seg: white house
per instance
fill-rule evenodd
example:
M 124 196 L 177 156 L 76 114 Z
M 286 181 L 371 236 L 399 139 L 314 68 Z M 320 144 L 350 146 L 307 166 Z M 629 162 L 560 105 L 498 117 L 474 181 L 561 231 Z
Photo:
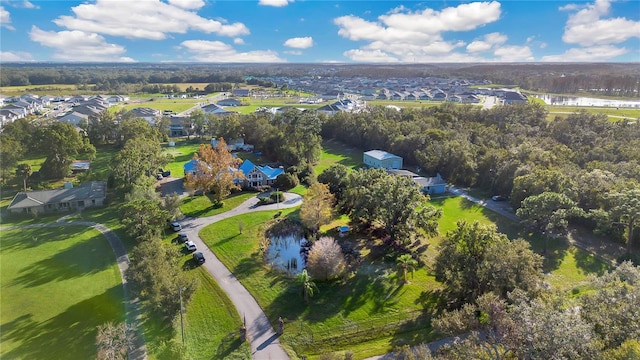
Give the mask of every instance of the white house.
M 394 169 L 401 169 L 403 161 L 402 157 L 380 150 L 371 150 L 363 153 L 363 163 L 368 166 L 373 168 Z

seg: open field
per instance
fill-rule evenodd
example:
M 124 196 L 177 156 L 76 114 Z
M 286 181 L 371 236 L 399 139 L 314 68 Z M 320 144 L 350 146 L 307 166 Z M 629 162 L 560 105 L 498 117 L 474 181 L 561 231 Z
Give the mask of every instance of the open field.
M 600 114 L 604 114 L 608 116 L 611 121 L 618 121 L 623 119 L 636 120 L 640 118 L 640 108 L 626 108 L 604 107 L 594 107 L 562 106 L 550 106 L 545 106 L 551 115 L 560 114 L 568 114 L 581 111 L 585 111 L 589 113 Z
M 6 86 L 0 87 L 0 94 L 7 96 L 18 96 L 27 93 L 35 94 L 40 96 L 45 95 L 73 95 L 91 93 L 90 91 L 81 90 L 77 90 L 77 85 L 73 84 L 48 84 L 46 85 L 38 85 L 16 86 Z
M 134 102 L 130 102 L 125 105 L 114 105 L 109 108 L 109 112 L 116 112 L 122 110 L 130 110 L 136 108 L 150 108 L 162 111 L 166 110 L 170 110 L 176 113 L 179 113 L 187 110 L 201 103 L 206 103 L 209 101 L 205 99 L 193 99 L 195 98 L 184 99 L 150 98 L 154 100 L 152 101 L 137 100 Z
M 346 166 L 352 169 L 359 167 L 362 163 L 363 153 L 361 150 L 350 147 L 334 140 L 327 140 L 322 142 L 322 150 L 319 162 L 314 167 L 316 175 L 320 174 L 330 166 L 338 163 Z
M 109 321 L 124 322 L 123 292 L 120 275 L 113 253 L 106 240 L 98 231 L 84 227 L 67 226 L 5 231 L 1 232 L 2 241 L 0 269 L 0 282 L 2 287 L 1 308 L 1 358 L 64 359 L 87 359 L 96 357 L 95 338 L 97 326 Z

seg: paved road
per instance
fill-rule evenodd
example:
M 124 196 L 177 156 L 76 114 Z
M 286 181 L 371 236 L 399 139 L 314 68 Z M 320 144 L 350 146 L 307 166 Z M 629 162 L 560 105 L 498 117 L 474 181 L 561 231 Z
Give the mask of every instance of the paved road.
M 234 304 L 240 316 L 246 319 L 247 331 L 247 337 L 250 342 L 252 353 L 252 358 L 258 360 L 266 359 L 281 360 L 287 360 L 289 357 L 279 343 L 278 337 L 272 325 L 278 319 L 268 319 L 256 301 L 246 289 L 205 244 L 199 236 L 200 230 L 210 224 L 238 215 L 251 212 L 281 209 L 299 206 L 302 202 L 302 196 L 291 193 L 285 193 L 286 200 L 282 203 L 262 206 L 256 206 L 258 202 L 257 196 L 246 201 L 239 206 L 227 212 L 209 217 L 193 218 L 187 218 L 180 222 L 184 231 L 196 245 L 199 251 L 203 253 L 206 260 L 204 266 L 215 279 Z
M 520 222 L 520 220 L 514 213 L 510 205 L 505 201 L 497 201 L 480 199 L 473 197 L 463 190 L 450 185 L 449 190 L 452 194 L 460 196 L 474 203 L 478 204 L 491 210 L 507 218 L 516 222 Z

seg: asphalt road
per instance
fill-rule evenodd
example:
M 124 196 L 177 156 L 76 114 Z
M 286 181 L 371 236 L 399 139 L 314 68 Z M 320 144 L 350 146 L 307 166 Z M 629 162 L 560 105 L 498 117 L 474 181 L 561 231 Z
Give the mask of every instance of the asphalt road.
M 200 230 L 210 224 L 241 214 L 259 211 L 275 210 L 299 206 L 302 202 L 302 196 L 292 193 L 285 193 L 285 201 L 277 204 L 257 206 L 258 201 L 257 196 L 246 201 L 239 206 L 227 212 L 213 216 L 197 218 L 187 218 L 181 221 L 182 231 L 187 233 L 189 239 L 196 244 L 198 251 L 203 253 L 206 261 L 203 265 L 229 297 L 234 304 L 240 316 L 246 319 L 247 337 L 250 342 L 252 353 L 252 358 L 258 360 L 266 359 L 281 360 L 289 360 L 288 356 L 278 341 L 278 335 L 271 324 L 276 324 L 277 319 L 268 319 L 254 298 L 230 271 L 219 260 L 215 255 L 205 244 L 199 236 Z

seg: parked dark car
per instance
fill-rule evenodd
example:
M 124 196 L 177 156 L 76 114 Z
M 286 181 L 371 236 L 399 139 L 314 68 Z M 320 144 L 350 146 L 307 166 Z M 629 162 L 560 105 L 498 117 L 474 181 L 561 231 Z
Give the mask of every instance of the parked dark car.
M 187 234 L 185 232 L 181 232 L 178 234 L 178 238 L 179 242 L 184 243 L 188 241 L 189 240 Z
M 194 253 L 193 254 L 193 258 L 196 263 L 199 264 L 199 265 L 204 263 L 205 261 L 205 260 L 204 256 L 202 252 L 196 252 Z

